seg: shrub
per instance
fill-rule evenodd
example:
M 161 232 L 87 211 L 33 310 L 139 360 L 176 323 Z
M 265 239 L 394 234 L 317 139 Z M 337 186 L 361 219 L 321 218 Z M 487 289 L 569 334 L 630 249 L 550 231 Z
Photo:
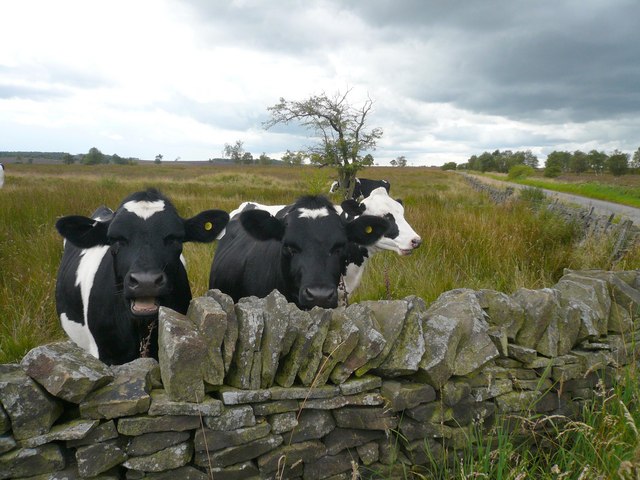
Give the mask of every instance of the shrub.
M 522 164 L 518 164 L 511 167 L 508 172 L 508 178 L 513 180 L 514 179 L 523 179 L 533 175 L 535 171 L 531 166 Z

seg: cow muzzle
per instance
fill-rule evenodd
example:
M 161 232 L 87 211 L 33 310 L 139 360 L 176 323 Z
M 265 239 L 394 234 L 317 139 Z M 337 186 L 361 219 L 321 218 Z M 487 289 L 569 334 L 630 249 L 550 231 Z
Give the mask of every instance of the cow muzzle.
M 163 272 L 158 271 L 156 272 L 134 272 L 127 275 L 124 285 L 126 297 L 129 299 L 131 311 L 135 316 L 144 316 L 157 315 L 159 308 L 159 297 L 166 293 L 168 284 L 168 280 L 167 275 Z
M 316 306 L 324 308 L 333 308 L 337 307 L 338 299 L 337 288 L 321 287 L 304 287 L 300 289 L 299 299 L 301 308 L 309 309 Z

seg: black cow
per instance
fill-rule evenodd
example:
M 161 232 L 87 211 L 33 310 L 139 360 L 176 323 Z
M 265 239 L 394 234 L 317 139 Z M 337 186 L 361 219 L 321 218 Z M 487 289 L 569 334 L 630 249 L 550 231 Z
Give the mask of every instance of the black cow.
M 338 300 L 337 290 L 340 276 L 346 265 L 347 245 L 351 242 L 365 246 L 376 242 L 386 231 L 389 225 L 384 218 L 365 215 L 351 221 L 342 220 L 331 202 L 321 196 L 306 196 L 279 212 L 277 218 L 264 210 L 254 209 L 243 211 L 237 218 L 230 221 L 225 234 L 219 242 L 211 269 L 210 288 L 218 289 L 229 295 L 237 302 L 240 298 L 253 295 L 263 297 L 275 289 L 300 308 L 308 309 L 317 306 L 328 308 L 336 308 Z
M 355 201 L 361 198 L 367 198 L 376 188 L 383 187 L 389 194 L 390 190 L 390 183 L 386 180 L 374 180 L 362 178 L 355 178 L 355 185 L 353 190 L 352 197 Z M 330 193 L 336 192 L 340 185 L 338 181 L 334 181 L 331 186 Z
M 148 345 L 148 355 L 157 358 L 157 322 L 159 306 L 165 306 L 185 314 L 192 296 L 182 256 L 183 243 L 188 241 L 212 242 L 229 221 L 228 213 L 218 210 L 207 210 L 188 220 L 182 219 L 169 200 L 154 188 L 129 195 L 115 212 L 105 207 L 99 208 L 90 218 L 82 216 L 69 216 L 61 218 L 56 222 L 56 228 L 66 240 L 63 257 L 59 268 L 56 287 L 57 311 L 64 329 L 72 340 L 108 364 L 123 364 L 141 356 L 141 342 Z

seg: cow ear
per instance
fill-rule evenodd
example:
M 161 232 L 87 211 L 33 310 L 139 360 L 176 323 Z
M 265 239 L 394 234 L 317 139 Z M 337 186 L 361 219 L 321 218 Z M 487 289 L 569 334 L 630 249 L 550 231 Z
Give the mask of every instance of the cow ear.
M 77 247 L 84 249 L 108 244 L 107 234 L 109 222 L 103 222 L 84 216 L 66 216 L 57 220 L 56 227 L 60 235 Z
M 404 204 L 402 200 L 403 199 L 398 198 L 396 199 L 395 199 L 398 204 L 399 202 L 399 204 L 404 206 Z
M 240 217 L 240 221 L 244 229 L 254 238 L 259 241 L 274 240 L 282 240 L 285 229 L 284 223 L 267 212 L 263 210 L 256 209 L 247 211 L 241 213 Z
M 191 218 L 184 221 L 185 231 L 185 241 L 189 241 L 205 243 L 212 242 L 226 226 L 229 220 L 229 214 L 221 210 L 206 210 Z
M 366 209 L 366 206 L 363 204 L 361 204 L 356 201 L 352 199 L 348 199 L 341 203 L 341 207 L 344 213 L 351 217 L 356 217 L 362 215 Z
M 347 235 L 349 240 L 358 244 L 366 246 L 374 243 L 378 240 L 385 234 L 389 227 L 388 221 L 381 217 L 369 215 L 363 215 L 354 220 L 346 225 Z

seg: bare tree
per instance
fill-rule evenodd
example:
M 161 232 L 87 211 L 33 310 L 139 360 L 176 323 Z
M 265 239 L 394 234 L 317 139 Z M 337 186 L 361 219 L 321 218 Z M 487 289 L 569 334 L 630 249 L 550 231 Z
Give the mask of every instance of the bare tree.
M 349 198 L 355 185 L 354 179 L 357 171 L 373 163 L 373 157 L 369 155 L 363 156 L 363 152 L 375 149 L 377 140 L 382 136 L 382 129 L 378 128 L 367 129 L 368 116 L 373 108 L 373 101 L 369 98 L 359 106 L 352 105 L 348 100 L 351 88 L 344 93 L 338 92 L 332 96 L 325 94 L 315 95 L 303 101 L 289 101 L 281 98 L 279 103 L 268 108 L 272 118 L 263 125 L 267 129 L 279 124 L 286 124 L 296 122 L 312 131 L 319 143 L 309 148 L 309 155 L 313 162 L 323 166 L 331 166 L 337 169 L 339 184 L 344 193 L 345 198 Z

